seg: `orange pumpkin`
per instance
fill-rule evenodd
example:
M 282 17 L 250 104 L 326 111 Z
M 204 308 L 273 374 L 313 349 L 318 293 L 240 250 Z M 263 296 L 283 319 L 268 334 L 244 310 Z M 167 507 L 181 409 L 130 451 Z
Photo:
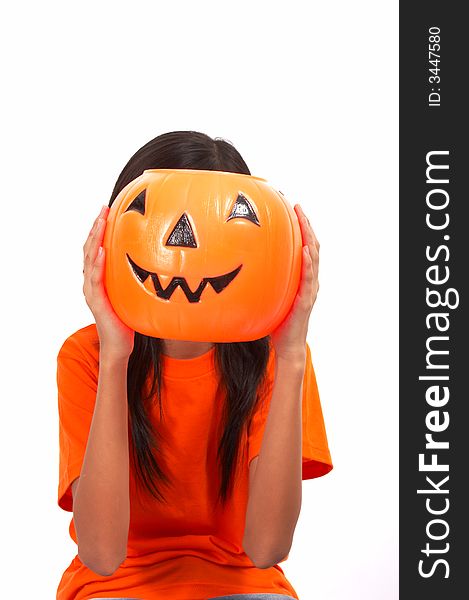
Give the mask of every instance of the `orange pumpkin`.
M 290 310 L 298 289 L 301 270 L 302 239 L 300 226 L 295 212 L 283 195 L 259 177 L 222 171 L 182 169 L 151 169 L 145 171 L 120 191 L 109 211 L 103 245 L 106 251 L 105 288 L 115 312 L 126 325 L 136 331 L 149 336 L 179 340 L 221 342 L 251 341 L 269 334 L 282 322 Z

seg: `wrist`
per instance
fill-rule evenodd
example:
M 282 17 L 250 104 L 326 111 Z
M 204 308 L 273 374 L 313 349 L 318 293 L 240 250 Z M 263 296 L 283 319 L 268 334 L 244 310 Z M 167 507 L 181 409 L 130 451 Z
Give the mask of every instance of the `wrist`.
M 303 373 L 305 369 L 306 361 L 306 351 L 305 350 L 286 355 L 276 355 L 276 363 L 279 368 L 285 368 L 292 372 Z
M 114 351 L 116 350 L 107 349 L 101 346 L 99 358 L 100 364 L 113 366 L 118 365 L 127 365 L 130 357 L 130 353 L 123 353 Z

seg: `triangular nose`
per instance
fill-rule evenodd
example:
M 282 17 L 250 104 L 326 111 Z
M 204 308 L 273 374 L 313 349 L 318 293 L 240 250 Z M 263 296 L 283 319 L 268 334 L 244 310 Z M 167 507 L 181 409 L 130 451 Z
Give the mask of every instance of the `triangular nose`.
M 173 229 L 167 240 L 166 245 L 169 246 L 197 247 L 193 231 L 186 213 L 183 213 Z

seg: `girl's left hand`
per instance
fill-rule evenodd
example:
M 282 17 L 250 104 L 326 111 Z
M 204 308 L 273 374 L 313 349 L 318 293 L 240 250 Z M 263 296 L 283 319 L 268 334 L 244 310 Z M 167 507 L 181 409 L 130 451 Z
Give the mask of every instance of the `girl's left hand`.
M 318 272 L 319 262 L 319 243 L 309 222 L 300 205 L 296 203 L 294 207 L 300 223 L 303 246 L 301 279 L 298 291 L 290 312 L 278 327 L 270 335 L 277 357 L 286 360 L 296 362 L 300 361 L 306 357 L 306 340 L 309 318 L 319 290 Z

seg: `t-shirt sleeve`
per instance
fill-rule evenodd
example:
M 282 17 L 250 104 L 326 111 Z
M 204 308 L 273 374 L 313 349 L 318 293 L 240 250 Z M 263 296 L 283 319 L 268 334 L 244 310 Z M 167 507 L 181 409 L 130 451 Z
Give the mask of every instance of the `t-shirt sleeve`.
M 78 341 L 72 337 L 68 337 L 64 342 L 57 356 L 57 377 L 59 428 L 59 469 L 58 502 L 59 507 L 69 512 L 73 512 L 73 499 L 71 489 L 71 484 L 80 474 L 94 410 L 97 390 L 97 373 L 90 361 L 82 350 Z
M 306 359 L 302 390 L 302 479 L 312 479 L 326 474 L 332 470 L 333 466 L 331 458 L 319 394 L 314 368 L 312 363 L 310 346 L 306 342 Z M 248 458 L 249 464 L 255 456 L 259 455 L 273 389 L 272 385 L 268 398 L 263 398 L 256 409 L 248 429 Z

